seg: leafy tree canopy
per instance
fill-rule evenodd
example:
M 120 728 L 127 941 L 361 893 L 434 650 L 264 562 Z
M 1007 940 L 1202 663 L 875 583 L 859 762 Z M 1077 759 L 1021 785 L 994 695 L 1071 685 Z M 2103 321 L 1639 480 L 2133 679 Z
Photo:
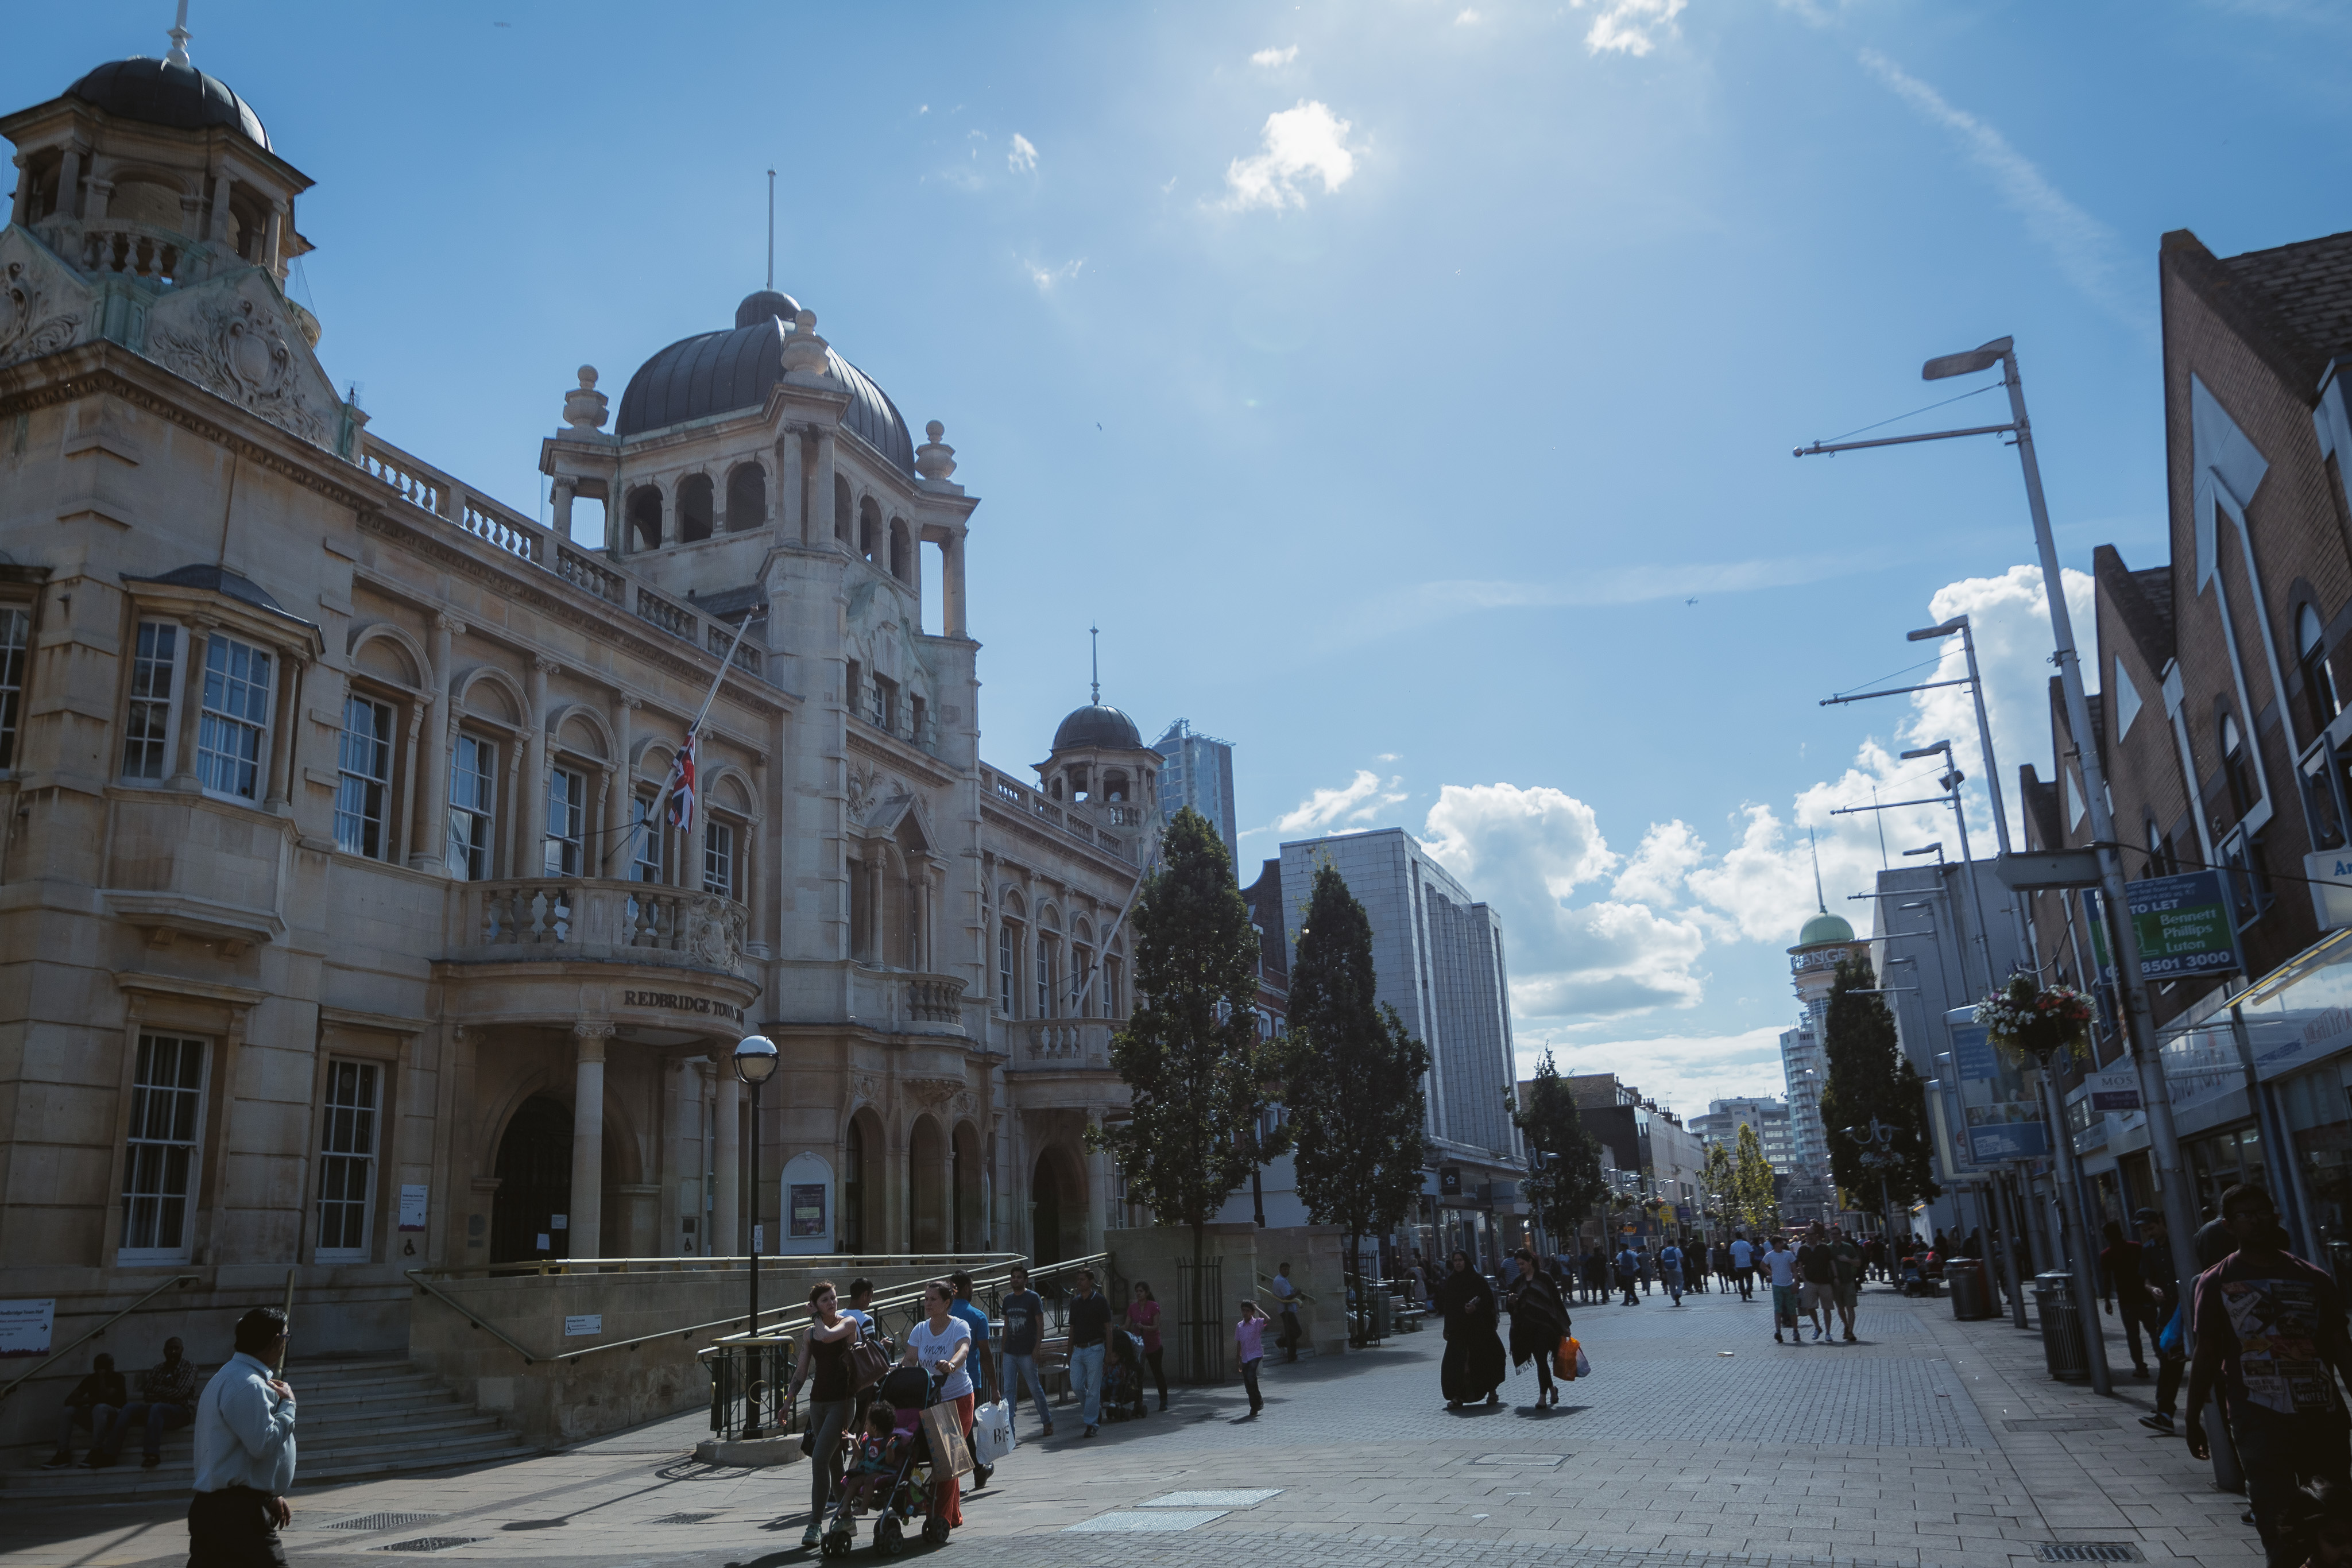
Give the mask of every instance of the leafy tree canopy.
M 1877 982 L 1867 958 L 1843 960 L 1836 969 L 1827 1012 L 1824 1044 L 1829 1077 L 1820 1103 L 1830 1147 L 1832 1180 L 1870 1207 L 1877 1203 L 1882 1175 L 1893 1202 L 1904 1205 L 1935 1197 L 1940 1189 L 1932 1178 L 1931 1141 L 1923 1082 L 1901 1051 L 1894 1017 L 1874 991 Z M 1892 1157 L 1887 1165 L 1873 1163 L 1882 1149 L 1868 1138 L 1873 1119 L 1894 1134 L 1883 1152 Z M 1861 1130 L 1864 1139 L 1849 1135 L 1848 1128 Z

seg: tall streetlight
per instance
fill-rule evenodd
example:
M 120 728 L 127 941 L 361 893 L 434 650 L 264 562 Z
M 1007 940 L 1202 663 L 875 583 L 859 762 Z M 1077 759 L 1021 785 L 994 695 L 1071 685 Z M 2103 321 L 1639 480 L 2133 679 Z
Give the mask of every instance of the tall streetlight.
M 761 1248 L 759 1187 L 760 1167 L 758 1155 L 761 1089 L 781 1065 L 777 1046 L 765 1036 L 749 1035 L 739 1041 L 732 1057 L 735 1072 L 751 1092 L 751 1223 L 750 1245 L 750 1312 L 751 1354 L 756 1359 L 761 1355 L 755 1341 L 759 1333 L 759 1262 Z M 747 1389 L 749 1418 L 744 1436 L 754 1438 L 763 1435 L 756 1379 L 753 1387 Z
M 1855 1126 L 1843 1129 L 1845 1135 L 1864 1146 L 1865 1151 L 1860 1157 L 1864 1166 L 1878 1171 L 1882 1189 L 1882 1219 L 1889 1247 L 1893 1244 L 1893 1210 L 1887 1172 L 1899 1162 L 1891 1150 L 1896 1129 L 1885 1125 L 1873 1114 L 1866 1128 Z
M 2187 1179 L 2158 1050 L 2104 773 L 2095 744 L 2060 565 L 2048 515 L 2013 341 L 2003 336 L 1974 350 L 1931 359 L 1922 366 L 1922 380 L 1936 381 L 2000 368 L 2012 417 L 2009 423 L 1797 448 L 1796 456 L 1981 434 L 2011 434 L 2019 455 L 2042 574 L 2062 692 L 2082 774 L 2105 906 L 2109 915 L 2126 1009 L 2126 1025 L 2137 1073 L 2178 1278 L 2195 1278 L 2194 1218 L 2189 1206 Z

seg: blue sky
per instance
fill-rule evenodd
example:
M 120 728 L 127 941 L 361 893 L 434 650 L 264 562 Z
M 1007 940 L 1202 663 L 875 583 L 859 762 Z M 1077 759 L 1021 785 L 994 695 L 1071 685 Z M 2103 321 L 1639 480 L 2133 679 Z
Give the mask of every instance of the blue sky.
M 257 5 L 197 0 L 193 57 L 254 103 L 281 153 L 318 181 L 298 216 L 314 244 L 296 288 L 325 323 L 320 355 L 390 440 L 523 508 L 538 505 L 537 449 L 583 361 L 617 395 L 635 364 L 672 340 L 724 324 L 765 268 L 765 169 L 780 170 L 777 278 L 916 423 L 940 418 L 980 507 L 971 558 L 988 758 L 1024 767 L 1085 690 L 1087 623 L 1102 622 L 1105 695 L 1154 733 L 1177 715 L 1234 742 L 1246 873 L 1286 836 L 1399 823 L 1423 834 L 1507 919 L 1523 1055 L 1544 1044 L 1696 1112 L 1706 1094 L 1780 1088 L 1769 1036 L 1792 1014 L 1783 951 L 1812 903 L 1803 828 L 1820 830 L 1829 904 L 1843 911 L 1880 862 L 1876 826 L 1826 812 L 1919 773 L 1892 752 L 1957 730 L 1951 708 L 1816 704 L 1919 658 L 1902 632 L 1963 608 L 1983 624 L 2003 770 L 2047 753 L 2037 575 L 2013 456 L 1990 440 L 1794 463 L 1789 450 L 1972 388 L 1917 382 L 1922 359 L 2009 333 L 2018 340 L 2063 553 L 2080 569 L 2100 541 L 2155 565 L 2166 538 L 2155 255 L 2161 233 L 2188 226 L 2222 256 L 2345 229 L 2352 16 L 2289 1 L 2049 5 L 1737 0 L 940 7 Z M 26 14 L 0 68 L 10 106 L 45 100 L 102 59 L 163 50 L 168 5 L 101 2 Z M 1914 810 L 1887 824 L 1892 849 L 1949 837 L 1950 817 Z M 1889 429 L 1998 418 L 1993 393 Z

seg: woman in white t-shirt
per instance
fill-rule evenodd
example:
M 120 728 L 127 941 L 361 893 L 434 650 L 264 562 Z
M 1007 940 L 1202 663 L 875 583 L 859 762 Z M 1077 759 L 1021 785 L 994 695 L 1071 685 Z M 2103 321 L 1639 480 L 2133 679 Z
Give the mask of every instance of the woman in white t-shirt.
M 925 1294 L 926 1318 L 908 1332 L 903 1363 L 923 1367 L 940 1381 L 939 1400 L 954 1407 L 961 1432 L 968 1442 L 975 1419 L 973 1384 L 965 1366 L 972 1348 L 971 1329 L 950 1312 L 954 1299 L 952 1288 L 942 1281 L 929 1285 Z M 934 1456 L 932 1491 L 934 1514 L 949 1528 L 961 1526 L 960 1479 L 942 1456 Z

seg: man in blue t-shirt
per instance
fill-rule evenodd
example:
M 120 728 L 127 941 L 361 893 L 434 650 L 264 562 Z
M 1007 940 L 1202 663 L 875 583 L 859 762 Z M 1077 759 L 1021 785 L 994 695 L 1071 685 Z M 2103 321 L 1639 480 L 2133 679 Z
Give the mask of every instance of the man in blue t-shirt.
M 1010 1271 L 1010 1287 L 1001 1300 L 1003 1321 L 1003 1365 L 999 1382 L 1015 1404 L 1024 1386 L 1028 1390 L 1041 1423 L 1043 1436 L 1051 1437 L 1054 1430 L 1034 1358 L 1045 1322 L 1043 1299 L 1030 1288 L 1027 1269 L 1016 1263 Z
M 948 1277 L 952 1291 L 950 1314 L 964 1322 L 971 1332 L 972 1348 L 967 1361 L 975 1373 L 974 1381 L 980 1404 L 991 1403 L 995 1397 L 992 1363 L 988 1353 L 990 1322 L 986 1313 L 972 1301 L 972 1281 L 969 1273 L 958 1270 Z M 987 1484 L 993 1468 L 974 1463 L 973 1477 L 975 1490 Z

